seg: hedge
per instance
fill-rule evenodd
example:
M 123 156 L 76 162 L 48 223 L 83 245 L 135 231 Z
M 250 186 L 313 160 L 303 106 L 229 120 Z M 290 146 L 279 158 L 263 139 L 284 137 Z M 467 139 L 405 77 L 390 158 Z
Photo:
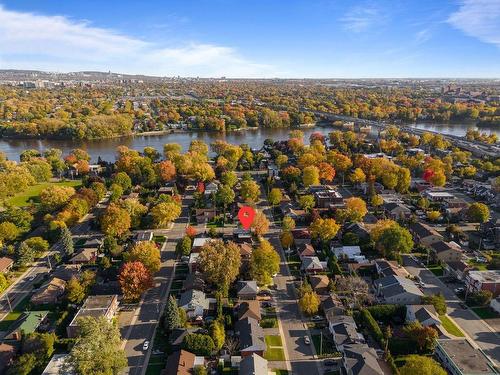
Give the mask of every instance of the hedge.
M 395 305 L 388 304 L 384 305 L 375 305 L 366 308 L 371 314 L 376 321 L 381 321 L 388 324 L 396 318 L 400 321 L 404 321 L 406 314 L 406 306 L 402 305 Z
M 365 309 L 361 309 L 361 318 L 364 326 L 369 330 L 372 335 L 378 342 L 381 346 L 381 347 L 385 347 L 385 339 L 383 334 L 378 324 L 371 314 L 369 310 Z

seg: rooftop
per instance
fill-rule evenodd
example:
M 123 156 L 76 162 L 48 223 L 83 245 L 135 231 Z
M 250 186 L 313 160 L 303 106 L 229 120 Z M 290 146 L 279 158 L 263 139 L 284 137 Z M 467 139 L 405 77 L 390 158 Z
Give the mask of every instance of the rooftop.
M 479 350 L 475 348 L 465 339 L 438 339 L 438 348 L 439 346 L 453 362 L 454 365 L 459 368 L 463 374 L 497 374 L 492 368 L 492 364 L 484 354 Z
M 477 281 L 479 281 L 483 283 L 490 283 L 494 282 L 496 283 L 500 283 L 500 270 L 475 271 L 473 270 L 474 271 L 469 271 L 469 277 Z

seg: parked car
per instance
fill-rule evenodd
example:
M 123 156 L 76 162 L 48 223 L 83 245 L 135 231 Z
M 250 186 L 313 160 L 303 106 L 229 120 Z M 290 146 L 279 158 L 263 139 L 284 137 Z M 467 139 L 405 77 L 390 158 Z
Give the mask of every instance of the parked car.
M 323 364 L 326 366 L 330 367 L 332 366 L 336 366 L 337 364 L 338 363 L 334 360 L 330 359 L 325 359 L 327 360 L 324 360 Z
M 308 336 L 304 336 L 304 343 L 308 345 L 311 343 L 310 338 Z
M 459 288 L 454 289 L 455 294 L 460 294 L 464 292 L 464 288 L 463 287 L 459 287 Z
M 143 348 L 141 349 L 145 350 L 143 351 L 148 350 L 149 346 L 149 341 L 146 340 L 143 344 Z
M 323 317 L 319 315 L 315 315 L 317 316 L 314 316 L 310 319 L 313 321 L 319 321 L 323 320 Z
M 262 290 L 258 292 L 258 295 L 261 296 L 266 296 L 270 297 L 271 296 L 271 292 L 268 290 Z

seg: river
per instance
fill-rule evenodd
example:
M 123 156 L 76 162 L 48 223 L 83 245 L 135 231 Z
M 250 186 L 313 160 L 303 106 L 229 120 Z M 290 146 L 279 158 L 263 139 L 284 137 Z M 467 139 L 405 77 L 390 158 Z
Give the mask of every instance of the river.
M 280 128 L 276 129 L 262 128 L 263 129 L 224 133 L 210 132 L 190 132 L 155 135 L 139 135 L 128 137 L 86 141 L 61 140 L 15 139 L 0 139 L 0 152 L 4 152 L 10 160 L 19 160 L 19 154 L 25 149 L 35 149 L 42 151 L 48 148 L 60 148 L 66 156 L 73 148 L 81 148 L 87 150 L 91 157 L 91 162 L 96 162 L 99 157 L 107 161 L 114 161 L 116 146 L 123 145 L 136 150 L 142 150 L 147 146 L 154 147 L 162 153 L 164 143 L 179 143 L 185 151 L 192 140 L 201 140 L 209 144 L 216 140 L 223 140 L 233 144 L 247 144 L 253 148 L 261 148 L 265 139 L 282 140 L 288 138 L 290 128 Z M 422 129 L 436 131 L 446 134 L 463 135 L 471 125 L 461 124 L 430 124 L 421 123 L 410 125 Z M 300 129 L 305 133 L 305 139 L 308 140 L 311 133 L 320 132 L 326 135 L 336 128 L 330 127 L 309 127 Z M 493 132 L 500 136 L 500 129 L 484 129 L 480 131 Z

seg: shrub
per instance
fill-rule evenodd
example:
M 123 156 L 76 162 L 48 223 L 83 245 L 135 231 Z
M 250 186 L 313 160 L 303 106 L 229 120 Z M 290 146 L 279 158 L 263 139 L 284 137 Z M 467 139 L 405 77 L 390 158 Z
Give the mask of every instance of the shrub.
M 365 309 L 361 309 L 361 318 L 364 326 L 369 330 L 372 335 L 378 342 L 382 347 L 385 347 L 385 339 L 381 329 L 380 328 L 378 324 L 371 314 L 369 310 Z
M 368 307 L 367 309 L 375 320 L 384 322 L 385 324 L 389 324 L 390 322 L 395 320 L 404 321 L 406 314 L 406 306 L 402 305 L 391 305 L 376 305 Z
M 213 339 L 209 335 L 193 333 L 194 334 L 188 334 L 184 339 L 182 345 L 183 349 L 191 352 L 197 355 L 204 356 L 209 356 L 214 351 L 215 345 Z

